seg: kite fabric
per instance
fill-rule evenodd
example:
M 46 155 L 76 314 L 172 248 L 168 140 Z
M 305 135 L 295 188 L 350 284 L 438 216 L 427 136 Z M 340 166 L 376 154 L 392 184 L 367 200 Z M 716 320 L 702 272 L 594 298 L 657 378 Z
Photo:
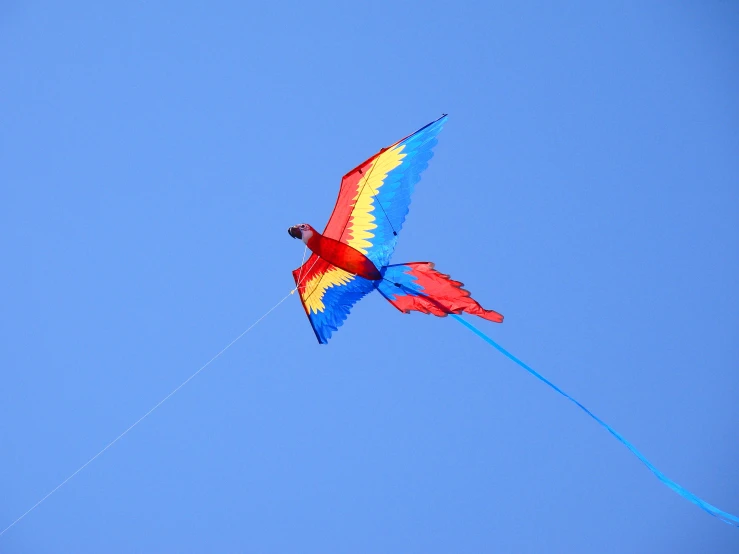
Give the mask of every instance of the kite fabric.
M 637 448 L 609 425 L 595 415 L 587 408 L 578 401 L 562 390 L 521 360 L 506 350 L 483 332 L 460 316 L 451 313 L 451 316 L 505 356 L 577 406 L 629 449 L 658 479 L 675 492 L 696 505 L 709 514 L 732 526 L 739 527 L 739 517 L 724 511 L 705 501 L 668 477 L 651 463 Z
M 346 319 L 353 305 L 370 292 L 377 290 L 401 312 L 417 311 L 438 316 L 465 312 L 496 322 L 502 322 L 503 316 L 493 311 L 483 309 L 458 282 L 433 269 L 433 264 L 427 262 L 389 265 L 401 229 L 408 213 L 412 193 L 433 154 L 438 134 L 447 120 L 446 114 L 411 135 L 382 150 L 343 176 L 338 198 L 323 234 L 306 223 L 287 229 L 291 237 L 301 239 L 313 253 L 293 275 L 302 303 L 319 343 L 325 344 Z M 428 302 L 427 297 L 434 297 L 434 303 Z
M 465 312 L 498 323 L 502 322 L 503 316 L 493 310 L 485 310 L 470 296 L 469 292 L 462 288 L 462 284 L 435 270 L 433 262 L 417 262 L 390 266 L 383 271 L 384 279 L 378 285 L 378 291 L 394 306 L 403 313 L 417 311 L 442 317 L 451 314 Z M 441 298 L 445 301 L 441 304 L 436 298 Z

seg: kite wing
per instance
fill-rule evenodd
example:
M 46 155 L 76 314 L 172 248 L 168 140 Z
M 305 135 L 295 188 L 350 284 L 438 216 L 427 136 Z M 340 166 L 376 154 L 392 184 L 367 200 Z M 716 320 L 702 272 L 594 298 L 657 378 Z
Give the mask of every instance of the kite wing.
M 322 344 L 326 344 L 334 331 L 343 324 L 354 304 L 375 288 L 373 282 L 345 271 L 312 254 L 306 262 L 299 268 L 293 271 L 293 275 L 301 301 L 318 340 Z
M 437 136 L 447 119 L 445 115 L 368 159 L 343 177 L 338 199 L 323 235 L 347 244 L 366 255 L 379 269 L 388 265 L 396 244 L 398 235 L 408 212 L 412 191 L 433 155 L 433 149 L 437 142 Z

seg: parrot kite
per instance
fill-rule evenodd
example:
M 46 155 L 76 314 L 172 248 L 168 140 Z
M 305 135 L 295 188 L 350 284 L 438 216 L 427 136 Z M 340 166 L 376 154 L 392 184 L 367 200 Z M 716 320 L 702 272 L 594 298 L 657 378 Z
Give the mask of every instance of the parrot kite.
M 503 316 L 496 311 L 483 309 L 458 282 L 435 270 L 431 262 L 389 264 L 398 236 L 409 210 L 410 198 L 417 183 L 432 157 L 438 134 L 448 118 L 444 116 L 381 151 L 358 166 L 343 177 L 338 198 L 323 234 L 307 224 L 294 225 L 287 230 L 291 237 L 302 240 L 312 253 L 308 260 L 293 272 L 296 288 L 319 343 L 325 344 L 346 319 L 353 305 L 370 292 L 376 290 L 401 312 L 417 311 L 438 316 L 450 316 L 505 356 L 578 407 L 626 447 L 664 484 L 711 515 L 735 527 L 739 527 L 739 518 L 712 505 L 669 478 L 629 441 L 578 401 L 503 347 L 459 314 L 466 313 L 499 323 L 503 321 Z
M 447 119 L 446 115 L 382 150 L 343 176 L 338 198 L 323 234 L 306 223 L 289 227 L 288 232 L 291 237 L 302 240 L 313 253 L 302 266 L 292 272 L 302 303 L 319 343 L 326 344 L 333 333 L 343 324 L 353 305 L 370 292 L 376 290 L 402 313 L 417 311 L 438 316 L 465 312 L 498 323 L 502 322 L 503 316 L 496 312 L 482 308 L 458 282 L 435 270 L 432 262 L 417 262 L 391 265 L 390 260 L 408 211 L 412 193 L 433 154 L 438 135 Z

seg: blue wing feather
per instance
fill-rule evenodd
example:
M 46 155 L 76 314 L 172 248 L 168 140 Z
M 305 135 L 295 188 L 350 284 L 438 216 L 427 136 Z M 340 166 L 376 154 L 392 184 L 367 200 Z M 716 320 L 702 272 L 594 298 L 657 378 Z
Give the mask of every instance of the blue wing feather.
M 388 266 L 397 242 L 398 236 L 409 210 L 412 194 L 417 183 L 433 155 L 433 149 L 438 142 L 437 136 L 446 122 L 448 116 L 444 116 L 438 120 L 430 124 L 398 143 L 392 148 L 402 148 L 402 152 L 405 156 L 400 165 L 389 172 L 385 178 L 374 199 L 375 209 L 373 213 L 377 227 L 372 231 L 374 235 L 372 247 L 368 249 L 367 256 L 379 267 Z
M 322 301 L 325 307 L 323 311 L 315 312 L 309 311 L 308 316 L 319 343 L 327 344 L 332 335 L 344 322 L 355 304 L 375 288 L 373 282 L 355 275 L 348 283 L 336 286 L 329 286 L 323 294 Z

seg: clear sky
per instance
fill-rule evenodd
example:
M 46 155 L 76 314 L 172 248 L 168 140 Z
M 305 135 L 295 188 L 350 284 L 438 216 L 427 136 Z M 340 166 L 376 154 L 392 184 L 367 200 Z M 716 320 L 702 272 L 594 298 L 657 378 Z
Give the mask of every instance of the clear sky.
M 480 322 L 484 330 L 618 429 L 671 477 L 718 507 L 739 514 L 739 291 L 739 6 L 734 2 L 526 2 L 60 2 L 15 0 L 0 5 L 0 160 L 2 248 L 0 435 L 0 528 L 8 525 L 172 390 L 287 293 L 303 250 L 285 228 L 304 221 L 322 229 L 334 203 L 341 175 L 364 159 L 444 113 L 451 114 L 430 166 L 419 185 L 393 261 L 435 261 L 439 269 L 464 282 L 482 304 L 507 316 L 502 326 Z M 163 406 L 0 539 L 1 553 L 258 552 L 738 553 L 739 531 L 707 515 L 663 486 L 624 448 L 590 419 L 452 320 L 400 314 L 376 293 L 361 302 L 327 347 L 318 345 L 296 297 L 292 297 Z

